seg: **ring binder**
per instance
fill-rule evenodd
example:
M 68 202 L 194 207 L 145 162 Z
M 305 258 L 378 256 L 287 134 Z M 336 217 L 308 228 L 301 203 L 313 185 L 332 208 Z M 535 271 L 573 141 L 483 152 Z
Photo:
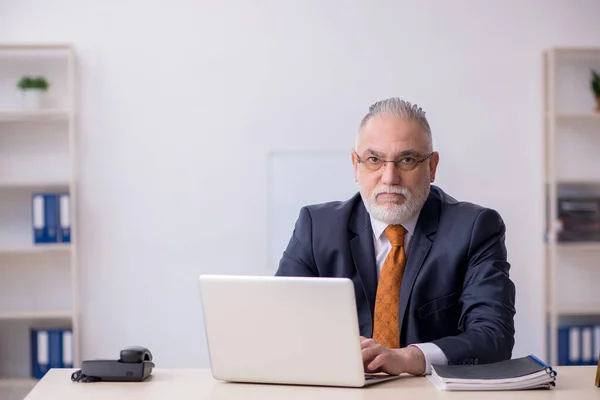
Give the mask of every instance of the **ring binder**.
M 552 367 L 544 362 L 533 354 L 530 354 L 529 357 L 530 357 L 539 364 L 543 367 L 545 368 L 546 372 L 547 372 L 553 376 L 557 376 L 558 374 Z
M 429 379 L 439 390 L 458 391 L 487 391 L 512 390 L 550 389 L 556 386 L 556 373 L 553 368 L 534 355 L 486 364 L 472 365 L 432 365 L 432 372 Z

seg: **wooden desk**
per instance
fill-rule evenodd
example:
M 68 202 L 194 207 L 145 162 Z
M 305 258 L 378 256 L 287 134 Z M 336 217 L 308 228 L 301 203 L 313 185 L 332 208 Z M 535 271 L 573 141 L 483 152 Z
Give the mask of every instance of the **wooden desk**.
M 207 369 L 191 370 L 175 370 L 155 369 L 149 380 L 139 383 L 75 383 L 70 380 L 72 369 L 51 369 L 24 400 L 41 400 L 54 399 L 58 400 L 115 399 L 193 399 L 209 400 L 214 399 L 237 399 L 292 400 L 296 399 L 357 400 L 361 399 L 394 400 L 407 398 L 482 399 L 564 399 L 573 400 L 600 399 L 600 389 L 594 386 L 595 371 L 597 367 L 589 366 L 557 368 L 557 386 L 551 390 L 503 392 L 442 392 L 435 388 L 427 378 L 410 376 L 364 388 L 339 388 L 227 383 L 215 381 Z

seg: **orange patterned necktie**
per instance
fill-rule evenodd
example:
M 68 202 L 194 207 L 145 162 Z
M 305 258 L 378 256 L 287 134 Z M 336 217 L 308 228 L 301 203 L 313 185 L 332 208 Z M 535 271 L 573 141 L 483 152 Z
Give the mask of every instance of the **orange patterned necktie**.
M 391 245 L 391 249 L 386 258 L 382 267 L 378 283 L 375 306 L 374 321 L 373 339 L 383 346 L 390 348 L 396 348 L 400 347 L 399 323 L 399 310 L 400 288 L 406 260 L 404 245 L 405 228 L 400 225 L 390 225 L 386 228 L 385 233 Z

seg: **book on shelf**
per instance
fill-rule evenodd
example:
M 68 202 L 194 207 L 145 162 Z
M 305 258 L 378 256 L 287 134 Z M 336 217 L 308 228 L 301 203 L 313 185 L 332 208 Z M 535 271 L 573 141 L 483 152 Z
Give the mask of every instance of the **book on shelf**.
M 487 364 L 467 365 L 432 365 L 432 372 L 428 379 L 441 391 L 491 391 L 537 389 L 549 389 L 555 386 L 556 372 L 548 365 L 533 355 Z
M 70 198 L 69 193 L 33 193 L 32 199 L 33 244 L 66 243 L 71 243 L 71 223 Z

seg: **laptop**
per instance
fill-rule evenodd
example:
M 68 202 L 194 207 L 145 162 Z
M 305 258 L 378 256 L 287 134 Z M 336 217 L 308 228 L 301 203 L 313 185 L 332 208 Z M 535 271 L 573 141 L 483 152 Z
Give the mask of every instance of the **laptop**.
M 208 275 L 200 275 L 199 282 L 211 372 L 216 380 L 234 382 L 351 387 L 363 387 L 398 378 L 398 376 L 383 374 L 365 374 L 363 364 L 353 282 L 346 278 L 332 278 Z

